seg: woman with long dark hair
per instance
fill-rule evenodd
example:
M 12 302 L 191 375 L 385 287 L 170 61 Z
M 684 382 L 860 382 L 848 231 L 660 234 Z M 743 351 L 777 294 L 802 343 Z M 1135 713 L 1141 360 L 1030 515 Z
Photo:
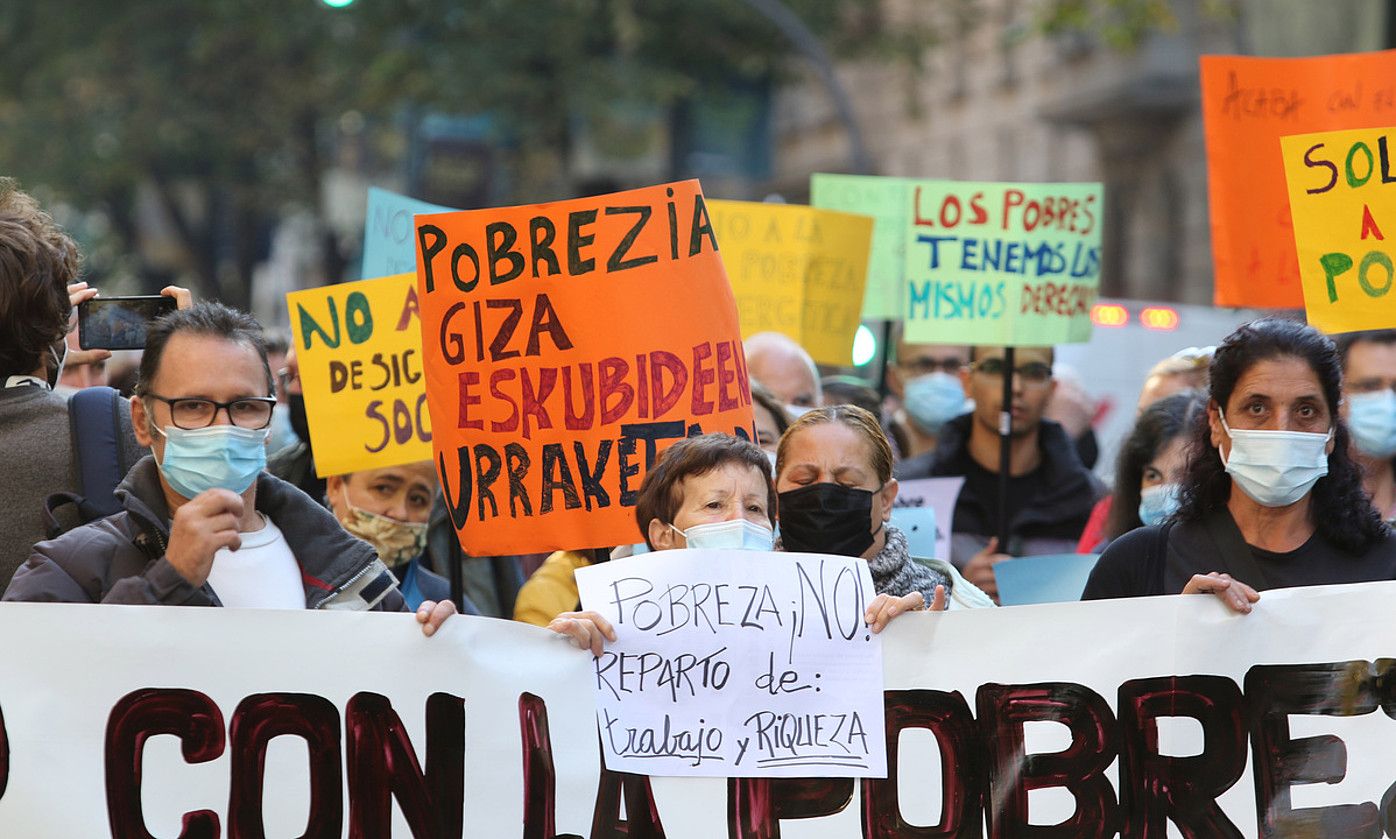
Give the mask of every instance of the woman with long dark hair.
M 1239 327 L 1223 343 L 1212 360 L 1206 422 L 1197 423 L 1176 514 L 1170 522 L 1125 533 L 1103 553 L 1087 585 L 1083 599 L 1179 593 L 1213 593 L 1238 612 L 1248 612 L 1264 589 L 1396 579 L 1396 539 L 1370 504 L 1362 488 L 1360 470 L 1350 457 L 1348 432 L 1338 415 L 1342 366 L 1332 341 L 1311 327 L 1288 319 L 1263 319 Z
M 1156 401 L 1142 412 L 1118 456 L 1110 509 L 1104 530 L 1104 545 L 1094 548 L 1096 552 L 1126 533 L 1143 526 L 1160 524 L 1174 515 L 1179 506 L 1181 484 L 1195 427 L 1201 422 L 1206 409 L 1206 397 L 1194 390 L 1184 390 Z

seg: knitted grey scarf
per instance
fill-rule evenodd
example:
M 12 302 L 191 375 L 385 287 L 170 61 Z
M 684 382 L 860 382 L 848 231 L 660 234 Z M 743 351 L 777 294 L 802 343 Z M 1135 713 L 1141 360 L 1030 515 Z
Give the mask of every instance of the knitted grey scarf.
M 868 561 L 876 592 L 902 596 L 914 591 L 921 591 L 928 607 L 933 600 L 936 585 L 945 586 L 946 597 L 950 595 L 952 582 L 946 575 L 915 560 L 910 555 L 907 540 L 904 533 L 888 523 L 885 527 L 885 545 L 877 555 Z

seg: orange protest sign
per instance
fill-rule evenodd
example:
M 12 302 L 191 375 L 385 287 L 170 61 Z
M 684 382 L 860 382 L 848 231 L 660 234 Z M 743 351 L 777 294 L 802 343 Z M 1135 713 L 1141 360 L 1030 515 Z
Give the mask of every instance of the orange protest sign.
M 1205 55 L 1201 60 L 1201 92 L 1207 150 L 1211 223 L 1215 271 L 1215 304 L 1226 306 L 1298 308 L 1304 304 L 1280 143 L 1281 136 L 1340 129 L 1383 127 L 1396 121 L 1396 51 L 1298 58 L 1265 58 Z
M 468 554 L 485 555 L 603 547 L 640 541 L 633 507 L 645 473 L 665 446 L 687 435 L 717 431 L 752 436 L 751 398 L 736 309 L 698 181 L 688 181 L 560 203 L 416 216 L 418 275 L 425 371 L 435 457 L 453 523 Z

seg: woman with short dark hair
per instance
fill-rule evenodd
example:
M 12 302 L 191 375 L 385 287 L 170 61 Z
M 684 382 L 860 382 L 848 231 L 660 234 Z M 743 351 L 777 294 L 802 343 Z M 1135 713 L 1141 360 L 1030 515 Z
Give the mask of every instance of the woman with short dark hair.
M 1210 395 L 1206 421 L 1197 425 L 1174 521 L 1126 533 L 1104 552 L 1087 585 L 1083 599 L 1179 593 L 1213 593 L 1238 612 L 1249 612 L 1262 589 L 1396 579 L 1396 540 L 1363 493 L 1360 471 L 1349 454 L 1349 434 L 1339 415 L 1341 367 L 1333 342 L 1313 328 L 1291 320 L 1262 319 L 1239 327 L 1217 350 L 1210 367 Z

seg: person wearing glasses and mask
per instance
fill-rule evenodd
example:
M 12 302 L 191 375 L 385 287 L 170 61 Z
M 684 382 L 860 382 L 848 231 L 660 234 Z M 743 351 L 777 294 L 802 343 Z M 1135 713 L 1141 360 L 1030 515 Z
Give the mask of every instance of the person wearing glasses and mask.
M 157 319 L 149 328 L 131 413 L 135 436 L 153 452 L 133 466 L 115 493 L 124 510 L 35 545 L 31 556 L 9 584 L 5 600 L 274 608 L 404 609 L 395 580 L 371 546 L 347 534 L 328 510 L 286 483 L 265 473 L 266 443 L 276 397 L 259 325 L 253 317 L 216 303 L 202 303 Z M 451 604 L 426 602 L 416 612 L 428 635 L 455 610 Z
M 1009 491 L 1006 513 L 1010 544 L 999 546 L 996 534 L 1000 532 L 999 507 L 1000 440 L 999 427 L 1005 365 L 1003 347 L 976 347 L 971 351 L 970 366 L 962 374 L 966 390 L 975 403 L 974 410 L 945 424 L 934 452 L 902 463 L 895 472 L 899 479 L 960 476 L 965 479 L 954 509 L 950 559 L 969 581 L 993 597 L 998 596 L 992 565 L 1009 557 L 1073 552 L 1103 487 L 1083 465 L 1072 442 L 1061 426 L 1043 417 L 1056 385 L 1052 376 L 1053 350 L 1049 347 L 1016 348 L 1013 378 Z
M 1205 421 L 1197 424 L 1181 492 L 1181 505 L 1171 522 L 1126 533 L 1104 551 L 1085 588 L 1084 599 L 1187 593 L 1212 593 L 1237 612 L 1248 613 L 1265 589 L 1396 579 L 1396 539 L 1366 498 L 1360 470 L 1350 455 L 1348 428 L 1339 416 L 1341 361 L 1333 342 L 1310 326 L 1289 320 L 1263 319 L 1238 327 L 1217 350 L 1210 367 L 1210 398 Z
M 1396 520 L 1396 477 L 1393 473 L 1393 460 L 1396 456 L 1396 329 L 1347 333 L 1336 337 L 1335 341 L 1343 366 L 1343 403 L 1341 412 L 1353 438 L 1352 455 L 1363 471 L 1365 490 L 1380 515 L 1388 522 Z
M 900 405 L 889 414 L 884 430 L 894 447 L 894 456 L 899 460 L 910 460 L 934 451 L 940 431 L 947 423 L 971 410 L 961 373 L 969 362 L 969 347 L 963 346 L 909 343 L 905 339 L 899 323 L 894 326 L 893 354 L 889 357 L 886 372 L 887 389 Z

